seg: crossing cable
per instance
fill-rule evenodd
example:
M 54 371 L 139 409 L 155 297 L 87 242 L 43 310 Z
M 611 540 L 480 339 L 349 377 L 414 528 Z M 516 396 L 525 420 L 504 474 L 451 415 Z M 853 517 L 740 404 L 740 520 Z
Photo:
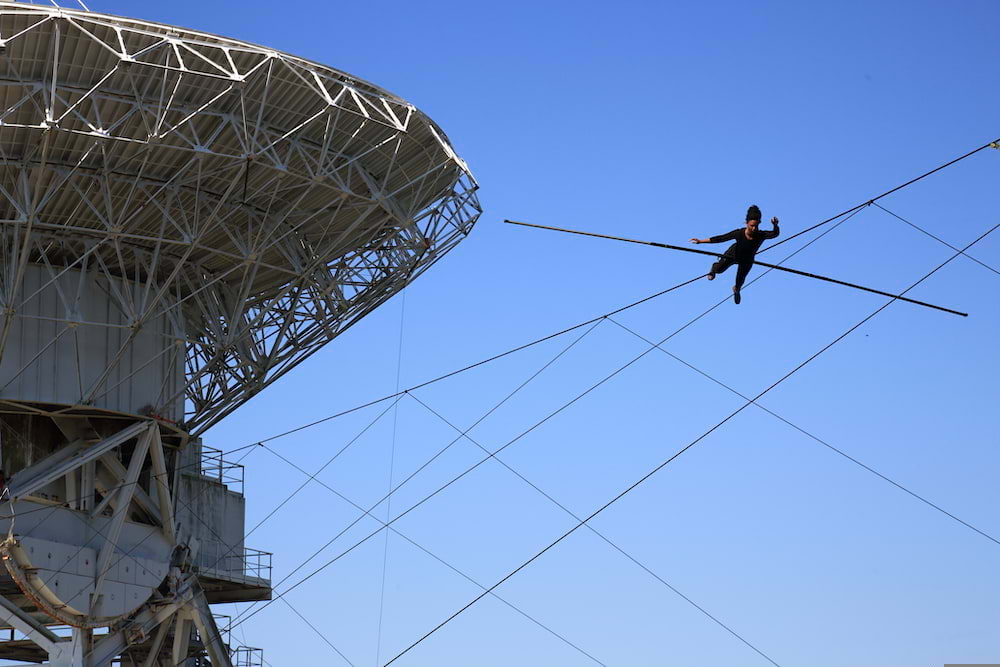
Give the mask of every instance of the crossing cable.
M 877 203 L 873 203 L 873 205 L 890 215 L 919 231 L 942 244 L 954 251 L 959 249 L 919 226 Z M 964 256 L 996 274 L 1000 275 L 1000 271 L 990 266 L 970 255 L 962 253 Z
M 655 474 L 755 402 L 884 310 L 899 299 L 893 298 L 868 315 L 755 396 L 747 401 L 740 407 L 701 435 L 683 447 L 581 521 L 554 541 L 499 580 L 488 591 L 481 594 L 469 602 L 388 661 L 383 667 L 387 667 L 480 600 L 490 591 L 494 590 L 558 544 L 581 527 Z M 997 224 L 908 287 L 902 294 L 907 293 L 999 227 Z
M 386 414 L 397 405 L 402 396 L 399 396 L 382 411 L 378 414 L 350 440 L 319 468 L 305 481 L 277 505 L 265 516 L 248 532 L 243 536 L 244 540 L 251 535 L 278 512 L 281 508 L 289 502 L 330 465 L 342 454 L 374 426 Z M 219 562 L 236 547 L 231 547 L 230 551 L 223 555 L 215 564 Z M 260 446 L 271 451 L 268 447 L 261 442 Z
M 652 346 L 645 351 L 622 366 L 533 425 L 500 448 L 492 453 L 496 454 L 508 447 L 623 371 L 653 350 Z M 340 553 L 278 595 L 280 597 L 290 592 L 377 534 L 382 529 L 378 529 Z M 490 457 L 481 460 L 398 515 L 386 524 L 390 525 L 432 498 L 477 468 Z M 819 235 L 785 257 L 782 261 L 786 261 L 834 231 L 861 211 L 858 209 L 845 217 Z M 662 340 L 661 344 L 685 330 L 729 300 L 728 295 L 680 327 Z M 232 619 L 229 629 L 236 627 L 261 611 L 274 602 L 276 597 L 255 610 L 255 603 Z M 279 585 L 304 566 L 347 530 L 344 529 L 296 568 L 277 585 Z M 768 269 L 745 284 L 744 291 L 773 270 L 773 269 Z M 675 286 L 666 291 L 676 289 L 705 276 L 700 276 Z M 602 321 L 603 317 L 597 320 Z
M 328 639 L 315 625 L 284 598 L 281 600 L 307 625 L 318 635 L 325 641 L 327 645 L 337 653 L 345 662 L 354 667 L 354 663 L 349 660 L 346 655 L 331 642 Z M 186 660 L 182 660 L 178 663 L 173 667 L 181 667 Z
M 702 274 L 683 283 L 660 291 L 606 313 L 539 338 L 487 358 L 436 377 L 393 394 L 387 395 L 268 437 L 224 452 L 229 454 L 255 447 L 259 444 L 272 441 L 338 418 L 435 383 L 484 365 L 558 337 L 591 324 L 598 323 L 606 317 L 625 311 L 657 298 L 704 277 Z
M 543 366 L 497 403 L 474 423 L 470 429 L 476 426 L 487 418 L 571 349 L 604 321 L 600 319 L 592 323 L 590 327 L 566 346 Z M 272 586 L 272 590 L 282 584 L 326 549 L 350 529 L 364 518 L 365 514 L 361 514 L 284 577 L 276 584 Z M 461 437 L 456 437 L 411 473 L 384 496 L 369 507 L 368 512 L 374 509 L 390 495 L 407 483 L 461 439 Z M 230 623 L 235 623 L 240 617 L 252 611 L 256 603 L 252 605 L 232 619 Z M 261 447 L 267 447 L 262 443 Z M 384 525 L 390 525 L 391 521 Z M 261 609 L 267 606 L 269 601 Z
M 903 491 L 913 497 L 1000 546 L 1000 540 L 974 526 L 929 500 L 892 479 L 842 450 L 815 435 L 754 400 L 754 405 L 770 415 L 867 471 Z M 648 344 L 653 344 L 665 354 L 692 370 L 722 387 L 744 400 L 752 400 L 734 388 L 676 355 L 660 345 L 656 344 L 641 334 L 612 318 L 608 318 L 609 321 Z
M 478 588 L 485 590 L 485 586 L 452 564 L 430 551 L 372 513 L 363 509 L 363 507 L 321 480 L 316 479 L 308 472 L 275 450 L 263 444 L 264 449 L 308 477 L 310 481 L 314 480 L 323 487 L 338 497 L 383 525 L 387 529 L 446 567 L 458 574 Z M 580 647 L 496 593 L 490 594 L 511 609 L 557 638 L 596 663 L 605 667 L 606 665 Z
M 295 568 L 272 588 L 279 586 L 303 567 L 342 535 L 366 516 L 372 516 L 384 526 L 389 525 L 370 514 L 379 504 L 418 474 L 462 438 L 460 436 L 455 438 L 428 460 L 414 471 L 405 479 L 398 484 L 385 496 L 372 505 L 366 510 L 359 507 L 363 512 L 359 516 L 324 545 Z M 579 336 L 568 344 L 551 359 L 492 407 L 473 424 L 470 429 L 481 423 L 565 354 L 603 322 L 603 319 L 598 319 Z M 601 664 L 598 660 L 574 644 L 515 607 L 504 601 L 507 604 L 526 617 L 535 622 L 588 657 Z M 483 587 L 463 573 L 419 545 L 413 544 L 468 579 L 481 588 Z M 319 473 L 347 448 L 345 446 L 315 473 L 309 475 L 310 480 L 314 480 L 326 486 L 322 481 L 315 478 Z M 230 623 L 227 630 L 231 631 L 235 627 L 234 622 L 245 614 L 252 611 L 255 603 L 246 610 L 237 615 Z M 279 456 L 276 451 L 261 442 L 260 446 Z M 286 502 L 303 489 L 300 487 L 287 498 Z M 392 408 L 390 404 L 376 419 Z M 397 402 L 405 393 L 396 398 Z M 332 489 L 335 494 L 341 495 Z
M 826 219 L 769 246 L 760 250 L 758 254 L 762 253 L 815 229 L 825 225 L 841 216 L 855 211 L 872 204 L 885 197 L 911 185 L 929 176 L 988 148 L 992 147 L 994 143 L 1000 142 L 1000 139 L 987 143 L 945 163 L 923 174 L 836 215 Z
M 700 612 L 768 661 L 776 667 L 781 667 L 774 660 L 726 624 L 668 582 L 605 535 L 589 524 L 585 524 L 587 528 L 596 536 L 691 605 Z M 446 424 L 453 429 L 462 433 L 464 437 L 498 463 L 564 512 L 578 522 L 582 520 L 579 516 L 555 498 L 527 478 L 499 457 L 492 453 L 484 446 L 446 418 L 440 413 L 418 397 L 411 393 L 411 397 Z

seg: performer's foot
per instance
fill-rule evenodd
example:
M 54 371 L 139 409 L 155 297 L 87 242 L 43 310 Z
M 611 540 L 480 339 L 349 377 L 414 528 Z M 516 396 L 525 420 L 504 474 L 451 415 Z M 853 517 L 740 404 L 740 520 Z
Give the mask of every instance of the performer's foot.
M 709 272 L 707 275 L 707 279 L 710 280 L 710 281 L 715 279 L 716 274 L 713 272 Z
M 734 285 L 733 289 L 733 293 L 734 299 L 735 304 L 740 304 L 741 302 L 741 296 L 739 288 L 738 290 Z

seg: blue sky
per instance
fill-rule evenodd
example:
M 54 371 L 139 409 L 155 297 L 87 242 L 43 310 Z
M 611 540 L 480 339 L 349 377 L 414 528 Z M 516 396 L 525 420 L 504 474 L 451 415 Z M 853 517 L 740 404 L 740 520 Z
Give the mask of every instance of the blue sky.
M 634 301 L 706 271 L 699 256 L 502 225 L 504 218 L 676 244 L 733 229 L 754 202 L 789 235 L 1000 136 L 1000 41 L 995 37 L 1000 8 L 995 2 L 424 3 L 216 2 L 129 3 L 104 0 L 91 8 L 232 36 L 308 57 L 377 83 L 415 103 L 444 128 L 481 183 L 484 215 L 471 236 L 405 293 L 388 303 L 208 433 L 205 444 L 229 450 L 395 391 L 398 370 L 404 388 Z M 997 637 L 1000 547 L 752 405 L 595 519 L 594 527 L 780 665 L 933 665 L 1000 661 Z M 960 256 L 912 292 L 913 297 L 971 313 L 966 319 L 895 303 L 760 400 L 768 409 L 1000 540 L 996 377 L 1000 367 L 1000 275 Z M 743 404 L 735 395 L 656 349 L 504 450 L 502 459 L 574 512 L 585 516 Z M 767 665 L 766 660 L 587 530 L 580 530 L 500 587 L 497 593 L 607 665 Z M 880 297 L 773 272 L 747 289 L 742 306 L 726 303 L 668 342 L 669 352 L 742 393 L 755 395 L 886 302 Z M 381 643 L 377 646 L 384 538 L 372 539 L 289 594 L 288 600 L 357 666 L 385 662 L 478 594 L 477 588 L 396 535 L 389 537 Z M 482 583 L 492 584 L 575 524 L 573 519 L 492 460 L 395 524 L 401 532 Z M 789 266 L 891 291 L 905 289 L 953 252 L 872 206 L 789 260 Z M 497 601 L 485 598 L 399 660 L 398 665 L 582 665 L 594 662 Z M 604 321 L 469 434 L 487 449 L 498 448 L 649 347 L 611 321 Z M 363 506 L 378 500 L 388 486 L 390 459 L 397 480 L 456 436 L 448 425 L 409 396 L 380 419 L 320 477 Z M 998 223 L 1000 151 L 987 150 L 879 202 L 888 209 L 960 247 Z M 414 393 L 455 425 L 466 428 L 567 346 L 581 330 Z M 273 552 L 276 582 L 356 516 L 353 508 L 312 484 L 251 535 L 247 545 Z M 234 631 L 237 640 L 263 649 L 270 665 L 347 664 L 287 606 L 278 601 Z M 617 322 L 659 341 L 727 295 L 733 273 L 699 282 L 616 316 Z M 314 471 L 378 415 L 379 405 L 269 443 L 282 456 Z M 262 448 L 246 458 L 248 529 L 301 483 L 301 474 Z M 392 498 L 393 515 L 482 458 L 474 444 L 463 440 Z M 367 519 L 289 581 L 327 561 L 377 525 Z M 999 231 L 969 252 L 1000 271 Z M 816 234 L 776 248 L 767 261 L 779 261 Z

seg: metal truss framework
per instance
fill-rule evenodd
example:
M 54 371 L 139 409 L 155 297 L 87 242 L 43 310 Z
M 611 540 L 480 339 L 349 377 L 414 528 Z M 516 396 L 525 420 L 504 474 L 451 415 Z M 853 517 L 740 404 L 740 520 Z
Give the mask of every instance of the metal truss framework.
M 208 654 L 213 665 L 231 665 L 228 648 L 221 638 L 189 551 L 176 529 L 171 477 L 161 441 L 160 426 L 155 420 L 139 421 L 102 438 L 87 420 L 60 419 L 58 426 L 72 442 L 15 474 L 4 491 L 11 501 L 9 514 L 0 520 L 10 523 L 8 535 L 0 544 L 3 565 L 18 594 L 0 596 L 0 623 L 19 631 L 26 640 L 7 643 L 8 655 L 35 660 L 41 652 L 54 667 L 86 666 L 103 667 L 125 651 L 149 666 L 165 665 L 167 652 L 173 664 L 181 664 L 191 652 Z M 53 502 L 39 491 L 58 483 L 64 502 Z M 60 636 L 46 626 L 54 621 L 68 626 L 72 634 Z M 190 647 L 193 622 L 201 646 Z M 130 442 L 127 465 L 118 457 Z M 93 629 L 109 626 L 109 633 L 95 636 Z M 163 643 L 172 634 L 172 649 Z
M 0 542 L 0 552 L 5 569 L 28 603 L 51 619 L 76 628 L 89 629 L 110 625 L 144 604 L 154 586 L 160 584 L 169 563 L 169 555 L 178 543 L 170 482 L 159 430 L 156 422 L 139 421 L 108 436 L 100 437 L 86 421 L 66 421 L 61 425 L 73 438 L 71 443 L 14 475 L 5 491 L 12 502 L 10 515 L 1 518 L 11 522 L 7 539 Z M 47 516 L 37 518 L 38 491 L 60 481 L 65 506 L 53 505 L 47 511 Z M 134 442 L 126 467 L 114 450 L 129 442 Z M 115 585 L 116 594 L 105 595 L 110 579 L 127 581 L 137 589 Z M 15 533 L 18 512 L 28 512 L 31 519 Z M 116 557 L 117 552 L 127 553 L 145 542 L 145 548 L 133 555 Z M 144 490 L 140 478 L 144 469 L 148 469 L 148 491 Z M 127 568 L 135 574 L 124 577 Z
M 199 652 L 207 654 L 213 666 L 237 667 L 240 656 L 254 650 L 243 647 L 232 651 L 226 646 L 195 574 L 185 574 L 175 568 L 169 577 L 176 582 L 169 596 L 150 604 L 108 633 L 96 637 L 90 629 L 72 628 L 72 634 L 67 637 L 58 635 L 4 597 L 0 596 L 0 620 L 16 629 L 44 652 L 51 667 L 108 667 L 124 652 L 130 650 L 140 658 L 142 667 L 165 667 L 185 664 L 192 651 L 192 630 L 196 629 L 201 644 Z
M 259 46 L 155 24 L 60 8 L 0 2 L 0 357 L 6 353 L 15 327 L 43 321 L 53 332 L 43 349 L 18 361 L 17 377 L 34 372 L 50 346 L 80 338 L 88 327 L 115 342 L 100 373 L 86 373 L 78 361 L 74 404 L 100 406 L 102 397 L 134 381 L 148 367 L 176 368 L 177 383 L 166 376 L 146 410 L 184 422 L 184 429 L 197 436 L 405 286 L 468 234 L 480 213 L 475 180 L 442 131 L 412 105 L 382 89 L 335 70 Z M 103 289 L 113 314 L 89 312 L 82 294 L 87 284 Z M 140 352 L 136 340 L 143 335 L 160 339 L 151 352 Z M 44 299 L 56 299 L 55 314 L 36 307 Z M 43 276 L 26 287 L 29 275 Z

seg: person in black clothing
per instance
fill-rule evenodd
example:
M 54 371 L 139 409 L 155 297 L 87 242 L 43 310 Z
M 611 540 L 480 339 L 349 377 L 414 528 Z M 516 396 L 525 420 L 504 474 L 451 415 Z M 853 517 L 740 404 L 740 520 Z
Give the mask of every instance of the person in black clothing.
M 733 291 L 735 304 L 739 304 L 741 300 L 740 291 L 748 274 L 754 263 L 754 257 L 764 240 L 779 237 L 779 221 L 777 217 L 770 219 L 774 230 L 768 231 L 758 229 L 761 219 L 761 210 L 755 205 L 751 205 L 747 211 L 745 227 L 737 229 L 725 234 L 704 239 L 691 238 L 691 242 L 696 244 L 735 241 L 712 266 L 707 278 L 713 280 L 716 274 L 723 272 L 735 263 L 738 267 Z

